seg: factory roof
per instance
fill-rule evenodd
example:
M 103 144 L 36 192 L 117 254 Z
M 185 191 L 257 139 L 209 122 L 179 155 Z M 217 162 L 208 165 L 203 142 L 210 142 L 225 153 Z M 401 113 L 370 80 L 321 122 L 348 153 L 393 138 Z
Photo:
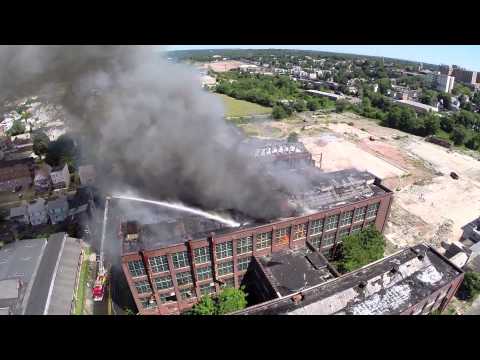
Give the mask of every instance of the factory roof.
M 360 269 L 331 280 L 296 293 L 256 305 L 236 313 L 240 315 L 266 314 L 291 314 L 324 315 L 334 314 L 341 315 L 376 315 L 399 314 L 414 306 L 436 291 L 448 284 L 453 280 L 462 275 L 463 271 L 428 245 L 422 244 L 402 250 L 388 257 L 368 265 Z M 293 302 L 293 297 L 301 294 L 302 301 Z
M 180 212 L 164 211 L 161 207 L 136 203 L 128 208 L 129 212 L 123 221 L 137 220 L 143 225 L 142 236 L 142 243 L 134 244 L 128 244 L 124 248 L 124 252 L 136 251 L 140 245 L 145 249 L 153 249 L 183 243 L 189 239 L 196 240 L 204 239 L 213 232 L 218 236 L 249 229 L 293 218 L 309 212 L 322 211 L 327 210 L 387 193 L 386 189 L 377 185 L 375 176 L 367 172 L 350 169 L 326 173 L 317 168 L 309 167 L 308 168 L 275 170 L 270 176 L 291 176 L 302 180 L 296 181 L 290 192 L 284 195 L 286 199 L 290 204 L 293 211 L 287 217 L 268 220 L 256 220 L 234 212 L 226 212 L 241 225 L 237 227 L 229 227 L 215 221 L 198 216 L 186 215 Z
M 409 100 L 393 100 L 397 103 L 409 106 L 426 111 L 438 112 L 438 108 L 418 102 L 413 101 Z
M 271 284 L 279 296 L 285 296 L 321 283 L 336 277 L 329 271 L 328 262 L 320 253 L 311 251 L 306 248 L 301 249 L 293 250 L 289 249 L 278 252 L 259 258 L 259 260 L 265 273 Z

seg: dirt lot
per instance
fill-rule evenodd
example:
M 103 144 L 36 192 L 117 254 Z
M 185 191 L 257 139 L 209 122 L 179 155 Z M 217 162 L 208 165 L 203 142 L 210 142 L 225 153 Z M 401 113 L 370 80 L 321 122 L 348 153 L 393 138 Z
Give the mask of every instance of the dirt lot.
M 242 62 L 231 60 L 227 60 L 229 61 L 220 61 L 203 64 L 203 67 L 207 69 L 210 68 L 214 71 L 217 72 L 225 72 L 241 67 L 239 66 L 245 64 Z
M 389 241 L 388 252 L 421 242 L 427 242 L 440 248 L 442 242 L 449 242 L 460 239 L 463 226 L 480 215 L 480 161 L 457 150 L 451 151 L 434 144 L 427 143 L 422 138 L 380 126 L 372 120 L 366 119 L 354 114 L 343 114 L 329 113 L 316 116 L 302 115 L 302 119 L 294 119 L 284 122 L 274 122 L 264 123 L 260 126 L 249 124 L 260 136 L 267 136 L 265 129 L 276 128 L 280 130 L 279 135 L 286 137 L 292 131 L 298 132 L 300 139 L 312 153 L 318 167 L 322 156 L 321 167 L 326 170 L 335 170 L 351 167 L 369 171 L 382 179 L 383 183 L 395 192 L 394 201 L 385 234 Z M 454 170 L 459 176 L 459 180 L 453 180 L 449 175 Z

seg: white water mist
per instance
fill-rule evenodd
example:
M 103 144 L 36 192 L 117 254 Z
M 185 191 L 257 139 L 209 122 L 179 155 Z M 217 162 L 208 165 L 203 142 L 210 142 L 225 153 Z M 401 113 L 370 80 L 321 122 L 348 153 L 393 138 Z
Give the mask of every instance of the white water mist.
M 231 227 L 237 227 L 241 225 L 241 224 L 230 219 L 227 219 L 217 214 L 213 214 L 199 209 L 193 208 L 177 202 L 177 203 L 168 202 L 160 201 L 156 201 L 140 198 L 127 196 L 117 195 L 113 195 L 112 198 L 122 199 L 141 202 L 158 205 L 172 209 L 197 215 L 209 219 L 217 221 Z

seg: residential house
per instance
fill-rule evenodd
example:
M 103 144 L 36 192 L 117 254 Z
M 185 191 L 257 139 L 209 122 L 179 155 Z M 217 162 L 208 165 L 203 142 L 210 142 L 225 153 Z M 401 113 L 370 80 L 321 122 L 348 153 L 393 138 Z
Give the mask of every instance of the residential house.
M 65 197 L 60 197 L 60 198 L 53 200 L 48 201 L 47 205 L 47 209 L 48 215 L 52 224 L 56 224 L 64 221 L 68 217 L 69 213 L 69 208 L 67 200 Z
M 68 188 L 70 184 L 70 175 L 67 163 L 62 166 L 56 167 L 51 170 L 50 175 L 52 184 L 54 189 L 68 189 Z
M 26 224 L 29 224 L 29 219 L 26 202 L 21 205 L 22 206 L 15 207 L 10 209 L 9 220 L 15 222 Z
M 79 174 L 80 182 L 82 186 L 91 186 L 94 184 L 96 175 L 94 166 L 92 165 L 81 165 L 83 166 L 79 166 L 79 171 L 78 169 Z
M 29 215 L 31 225 L 35 226 L 37 225 L 46 224 L 48 221 L 47 210 L 45 204 L 45 200 L 42 198 L 40 198 L 30 203 L 27 205 L 28 217 Z
M 68 198 L 69 216 L 74 216 L 81 213 L 88 211 L 90 205 L 93 200 L 92 199 L 90 193 L 87 188 L 79 188 L 75 194 L 75 195 Z
M 34 184 L 35 190 L 38 192 L 46 192 L 50 190 L 51 184 L 51 179 L 50 174 L 52 169 L 49 165 L 45 164 L 35 169 Z
M 0 169 L 0 191 L 14 191 L 17 187 L 28 188 L 32 184 L 32 180 L 31 173 L 29 167 L 25 164 L 17 164 L 10 166 L 6 166 Z

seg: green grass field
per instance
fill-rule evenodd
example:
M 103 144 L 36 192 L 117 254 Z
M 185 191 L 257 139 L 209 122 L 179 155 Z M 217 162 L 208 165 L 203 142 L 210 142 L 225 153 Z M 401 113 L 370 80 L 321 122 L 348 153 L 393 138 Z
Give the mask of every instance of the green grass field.
M 257 115 L 270 114 L 272 110 L 270 107 L 266 107 L 253 103 L 245 101 L 232 98 L 222 94 L 215 94 L 222 99 L 225 105 L 226 115 L 228 117 L 239 117 Z

